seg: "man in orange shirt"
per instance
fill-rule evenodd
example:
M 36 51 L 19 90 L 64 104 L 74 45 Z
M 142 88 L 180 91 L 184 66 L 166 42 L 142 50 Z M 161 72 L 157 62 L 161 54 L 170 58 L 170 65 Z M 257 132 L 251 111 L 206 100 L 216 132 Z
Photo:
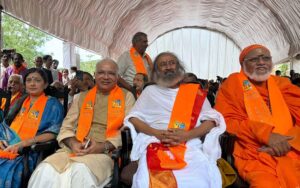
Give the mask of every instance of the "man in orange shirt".
M 234 149 L 235 165 L 241 177 L 247 181 L 251 187 L 280 187 L 285 188 L 300 187 L 300 89 L 296 86 L 292 85 L 287 78 L 272 76 L 270 75 L 273 67 L 270 51 L 264 46 L 255 44 L 247 47 L 240 54 L 241 71 L 230 75 L 227 80 L 223 83 L 218 93 L 215 108 L 223 114 L 225 118 L 228 132 L 235 134 L 237 138 Z

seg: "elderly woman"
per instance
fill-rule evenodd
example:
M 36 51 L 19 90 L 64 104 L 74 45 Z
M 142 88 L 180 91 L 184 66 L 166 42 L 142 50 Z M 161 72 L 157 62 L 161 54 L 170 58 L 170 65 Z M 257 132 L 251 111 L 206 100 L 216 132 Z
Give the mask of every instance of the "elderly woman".
M 28 95 L 21 98 L 10 110 L 8 116 L 3 123 L 0 124 L 0 181 L 0 187 L 20 187 L 23 168 L 22 156 L 18 155 L 18 150 L 23 147 L 30 146 L 38 142 L 44 142 L 55 138 L 59 131 L 63 118 L 63 107 L 57 99 L 45 95 L 44 90 L 48 84 L 45 72 L 37 68 L 33 68 L 28 70 L 24 78 L 26 91 Z M 38 153 L 31 152 L 29 158 L 29 170 L 33 171 L 38 154 Z

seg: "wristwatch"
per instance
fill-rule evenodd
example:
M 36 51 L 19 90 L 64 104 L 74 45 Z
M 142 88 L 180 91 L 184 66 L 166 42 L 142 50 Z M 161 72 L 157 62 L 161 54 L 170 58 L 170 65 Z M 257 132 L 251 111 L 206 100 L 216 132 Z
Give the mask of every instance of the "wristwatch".
M 106 154 L 108 154 L 110 152 L 109 147 L 107 143 L 108 142 L 104 142 L 104 149 L 103 153 Z

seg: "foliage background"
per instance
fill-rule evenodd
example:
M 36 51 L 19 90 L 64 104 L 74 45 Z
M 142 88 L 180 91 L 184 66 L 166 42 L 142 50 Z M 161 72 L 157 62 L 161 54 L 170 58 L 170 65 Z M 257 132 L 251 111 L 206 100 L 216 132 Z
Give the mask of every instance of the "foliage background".
M 94 75 L 96 64 L 99 60 L 90 60 L 92 61 L 88 61 L 82 62 L 81 60 L 80 65 L 80 70 L 88 72 L 92 75 L 94 76 Z
M 34 65 L 34 58 L 37 56 L 44 55 L 38 49 L 45 44 L 45 42 L 49 41 L 52 37 L 51 36 L 20 21 L 8 15 L 2 13 L 2 19 L 3 41 L 3 48 L 6 49 L 16 49 L 16 52 L 21 53 L 29 67 L 33 67 Z

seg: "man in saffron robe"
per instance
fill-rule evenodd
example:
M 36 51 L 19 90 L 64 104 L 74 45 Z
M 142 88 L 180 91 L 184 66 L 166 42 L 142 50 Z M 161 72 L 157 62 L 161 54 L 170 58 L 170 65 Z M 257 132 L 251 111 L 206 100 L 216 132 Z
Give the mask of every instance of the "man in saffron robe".
M 151 77 L 156 84 L 148 86 L 144 90 L 131 111 L 124 121 L 124 125 L 130 128 L 133 143 L 133 147 L 130 155 L 132 161 L 138 161 L 138 168 L 133 178 L 133 188 L 154 188 L 158 187 L 163 188 L 173 188 L 177 187 L 182 188 L 215 188 L 223 186 L 219 170 L 216 164 L 216 160 L 221 157 L 221 149 L 219 143 L 219 135 L 225 131 L 225 123 L 222 115 L 212 108 L 206 98 L 206 94 L 201 88 L 199 84 L 180 84 L 184 74 L 184 70 L 178 59 L 174 54 L 167 52 L 163 52 L 156 57 L 151 75 Z M 199 138 L 203 136 L 205 137 L 204 143 Z
M 222 85 L 218 93 L 215 108 L 222 113 L 225 118 L 227 126 L 227 131 L 236 135 L 237 139 L 234 148 L 235 165 L 241 177 L 247 181 L 251 187 L 261 187 L 266 188 L 271 187 L 294 188 L 300 186 L 300 100 L 300 89 L 296 86 L 292 85 L 287 78 L 270 75 L 273 67 L 271 53 L 267 48 L 261 45 L 256 44 L 246 47 L 240 54 L 241 71 L 230 75 Z
M 111 59 L 105 59 L 97 63 L 95 73 L 96 86 L 88 91 L 82 92 L 76 95 L 65 119 L 57 139 L 59 144 L 62 148 L 45 160 L 35 171 L 31 177 L 28 187 L 41 187 L 45 188 L 62 187 L 102 187 L 108 183 L 112 174 L 113 162 L 108 153 L 121 145 L 121 139 L 119 130 L 121 127 L 125 116 L 131 108 L 135 100 L 132 94 L 126 90 L 122 89 L 117 86 L 118 72 L 117 64 Z
M 142 73 L 148 75 L 150 72 L 152 68 L 152 62 L 150 56 L 147 54 L 145 52 L 148 46 L 148 41 L 146 33 L 138 32 L 133 36 L 132 41 L 132 46 L 130 50 L 125 52 L 119 57 L 117 62 L 119 69 L 119 74 L 120 76 L 118 81 L 120 85 L 130 91 L 132 91 L 133 84 L 133 80 L 137 72 L 138 73 Z

